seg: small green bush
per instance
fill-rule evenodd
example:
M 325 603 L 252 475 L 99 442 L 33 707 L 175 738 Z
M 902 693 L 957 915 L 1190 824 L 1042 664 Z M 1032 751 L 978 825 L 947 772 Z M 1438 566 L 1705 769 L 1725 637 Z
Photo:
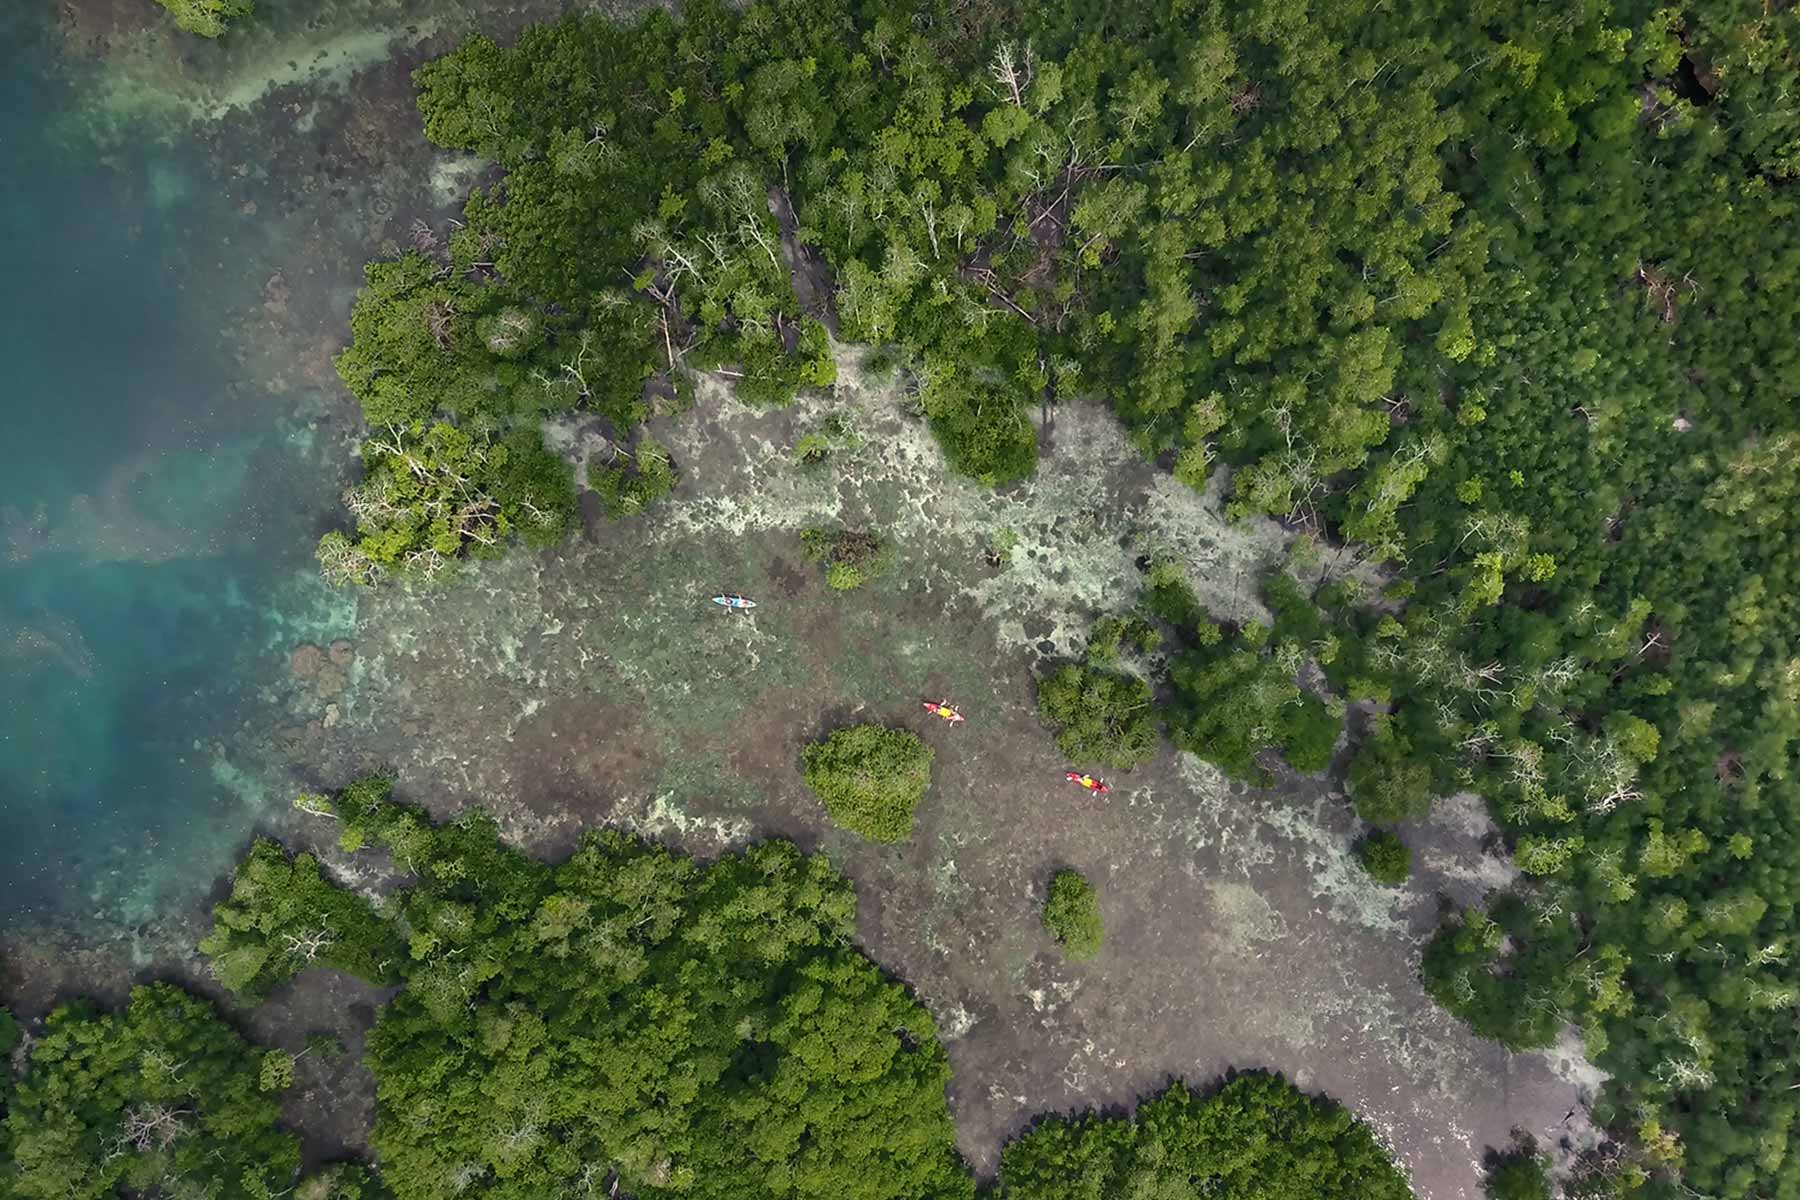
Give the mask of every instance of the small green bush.
M 818 428 L 801 436 L 795 444 L 793 455 L 797 462 L 805 466 L 818 466 L 827 462 L 835 452 L 853 453 L 862 447 L 863 439 L 850 412 L 840 409 L 828 415 Z
M 813 432 L 802 435 L 797 441 L 793 451 L 793 456 L 798 463 L 809 466 L 822 464 L 828 459 L 833 448 L 830 439 L 821 433 Z
M 1382 883 L 1396 886 L 1404 883 L 1410 875 L 1412 860 L 1411 850 L 1394 834 L 1382 830 L 1365 836 L 1357 845 L 1357 855 L 1362 865 L 1371 877 Z
M 825 564 L 827 585 L 838 591 L 853 590 L 861 586 L 884 565 L 888 556 L 886 543 L 879 535 L 866 531 L 841 530 L 831 531 L 814 527 L 801 532 L 802 550 L 810 560 Z
M 1080 872 L 1070 869 L 1057 871 L 1051 882 L 1042 918 L 1044 927 L 1058 940 L 1069 960 L 1091 959 L 1102 947 L 1104 935 L 1103 921 L 1096 892 Z
M 838 825 L 872 841 L 890 843 L 903 841 L 912 833 L 914 809 L 929 787 L 934 751 L 909 731 L 865 724 L 835 731 L 824 740 L 808 746 L 803 753 L 806 782 Z

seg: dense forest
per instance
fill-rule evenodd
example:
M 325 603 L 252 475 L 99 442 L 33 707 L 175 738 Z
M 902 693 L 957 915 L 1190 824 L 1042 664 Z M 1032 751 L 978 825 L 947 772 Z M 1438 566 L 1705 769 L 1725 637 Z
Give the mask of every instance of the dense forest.
M 1348 785 L 1360 813 L 1384 825 L 1419 815 L 1434 795 L 1469 788 L 1486 796 L 1524 880 L 1515 893 L 1452 921 L 1426 958 L 1428 986 L 1478 1030 L 1517 1046 L 1543 1045 L 1572 1022 L 1612 1079 L 1599 1115 L 1623 1138 L 1615 1179 L 1732 1198 L 1800 1191 L 1800 1166 L 1787 1149 L 1799 982 L 1789 958 L 1796 845 L 1788 774 L 1800 705 L 1791 605 L 1797 290 L 1792 180 L 1800 162 L 1792 9 L 1777 5 L 1289 5 L 856 5 L 818 1 L 538 28 L 508 51 L 479 40 L 419 72 L 429 136 L 502 163 L 505 182 L 475 197 L 446 257 L 401 268 L 430 278 L 405 294 L 367 293 L 347 374 L 378 423 L 409 432 L 452 418 L 490 438 L 547 408 L 586 402 L 613 415 L 625 453 L 644 405 L 691 395 L 690 372 L 718 368 L 750 403 L 773 403 L 830 377 L 821 324 L 892 354 L 954 467 L 998 485 L 1033 469 L 1032 403 L 1108 402 L 1142 448 L 1196 487 L 1219 475 L 1230 513 L 1276 515 L 1310 538 L 1286 584 L 1270 580 L 1274 627 L 1219 628 L 1151 578 L 1162 719 L 1176 743 L 1250 779 L 1265 777 L 1271 747 L 1302 771 L 1324 767 L 1345 712 L 1357 714 Z M 1132 687 L 1092 661 L 1049 681 L 1045 708 L 1068 747 L 1105 746 L 1123 763 L 1144 752 Z M 783 239 L 820 258 L 836 284 L 826 304 L 795 291 Z M 1394 580 L 1379 596 L 1317 582 L 1350 559 L 1384 566 Z M 359 330 L 401 320 L 411 353 L 373 360 Z M 493 328 L 514 307 L 529 330 L 494 350 Z M 1120 724 L 1095 727 L 1095 695 Z
M 25 1200 L 94 1200 L 121 1195 L 268 1200 L 291 1193 L 317 1200 L 381 1200 L 387 1193 L 364 1165 L 331 1164 L 299 1180 L 300 1141 L 278 1125 L 280 1092 L 293 1083 L 293 1057 L 280 1050 L 260 1051 L 235 1031 L 210 1004 L 167 983 L 135 988 L 124 1011 L 110 1014 L 83 1003 L 68 1003 L 55 1010 L 25 1046 L 22 1071 L 0 1070 L 0 1195 Z M 20 1037 L 10 1018 L 0 1009 L 0 1048 L 10 1053 Z
M 302 971 L 326 965 L 394 988 L 367 1041 L 379 1102 L 370 1141 L 380 1169 L 338 1162 L 298 1181 L 298 1139 L 277 1126 L 278 1095 L 294 1083 L 294 1054 L 252 1047 L 207 1003 L 165 983 L 137 989 L 123 1014 L 70 1003 L 52 1014 L 0 1079 L 0 1196 L 32 1200 L 83 1200 L 123 1194 L 225 1200 L 441 1200 L 445 1197 L 817 1197 L 821 1200 L 974 1200 L 976 1185 L 957 1152 L 947 1103 L 948 1061 L 929 1014 L 851 943 L 856 903 L 850 884 L 825 861 L 782 841 L 758 844 L 706 865 L 612 830 L 589 833 L 567 861 L 546 865 L 504 846 L 491 819 L 472 809 L 445 825 L 391 798 L 391 781 L 371 777 L 333 797 L 304 796 L 305 811 L 337 821 L 345 854 L 385 855 L 411 882 L 377 902 L 324 880 L 315 859 L 260 841 L 243 860 L 204 946 L 219 984 L 251 1003 Z M 1335 1103 L 1303 1094 L 1277 1076 L 1252 1073 L 1200 1094 L 1177 1083 L 1129 1117 L 1053 1118 L 1007 1146 L 993 1197 L 1196 1195 L 1334 1200 L 1408 1200 L 1408 1185 L 1368 1129 Z M 18 1035 L 0 1009 L 0 1050 Z
M 1160 735 L 1245 780 L 1327 768 L 1347 727 L 1346 792 L 1383 838 L 1363 843 L 1371 871 L 1402 878 L 1405 823 L 1454 790 L 1483 795 L 1521 880 L 1511 891 L 1449 920 L 1423 960 L 1431 994 L 1478 1031 L 1516 1047 L 1545 1046 L 1572 1024 L 1610 1080 L 1596 1113 L 1618 1139 L 1586 1186 L 1655 1196 L 1800 1197 L 1793 897 L 1800 877 L 1792 767 L 1800 720 L 1796 529 L 1800 516 L 1800 226 L 1800 9 L 1770 0 L 1399 3 L 762 0 L 743 9 L 702 0 L 626 22 L 592 16 L 527 30 L 511 50 L 478 38 L 417 72 L 426 135 L 505 169 L 446 241 L 424 230 L 404 257 L 371 265 L 339 370 L 369 419 L 364 478 L 344 496 L 354 527 L 320 542 L 321 566 L 343 583 L 452 570 L 459 558 L 562 537 L 574 513 L 574 481 L 538 432 L 544 417 L 579 408 L 605 417 L 614 450 L 584 474 L 613 516 L 651 512 L 678 474 L 643 422 L 694 403 L 701 371 L 761 406 L 834 381 L 833 338 L 876 345 L 956 470 L 999 487 L 1034 470 L 1038 404 L 1107 404 L 1145 454 L 1240 517 L 1273 516 L 1295 531 L 1293 558 L 1262 585 L 1271 622 L 1216 622 L 1181 584 L 1181 563 L 1148 562 L 1137 608 L 1097 625 L 1086 656 L 1043 680 L 1043 714 L 1065 752 L 1124 769 L 1153 753 Z M 614 1056 L 643 1012 L 624 1003 L 613 1042 L 579 1031 L 598 999 L 542 965 L 624 919 L 661 931 L 651 946 L 622 941 L 591 986 L 620 988 L 731 918 L 656 898 L 699 869 L 602 835 L 564 868 L 571 899 L 546 908 L 545 870 L 491 848 L 485 827 L 435 832 L 404 810 L 377 804 L 348 824 L 423 875 L 392 916 L 373 912 L 273 846 L 258 849 L 209 946 L 231 986 L 256 995 L 314 957 L 404 987 L 375 1042 L 386 1116 L 375 1140 L 397 1194 L 422 1195 L 471 1170 L 498 1194 L 545 1195 L 605 1147 L 635 1188 L 696 1187 L 728 1165 L 800 1194 L 818 1184 L 765 1142 L 831 1119 L 807 1075 L 781 1081 L 782 1121 L 758 1122 L 769 1095 L 714 1090 L 724 1050 L 695 1048 L 660 1107 L 632 1111 Z M 747 1021 L 765 1046 L 877 1010 L 908 1037 L 856 1049 L 918 1195 L 969 1186 L 949 1154 L 940 1057 L 922 1011 L 841 944 L 845 895 L 785 851 L 765 847 L 703 876 L 766 872 L 786 921 L 654 1002 Z M 609 1110 L 528 1086 L 539 1045 L 572 1053 Z M 1110 1127 L 1061 1135 L 1106 1195 L 1135 1142 Z M 421 1064 L 482 1059 L 503 1121 Z M 316 947 L 270 904 L 305 892 L 343 918 Z M 443 859 L 499 874 L 477 900 L 424 868 Z M 780 1015 L 805 978 L 850 1009 Z M 643 875 L 641 895 L 580 877 L 584 860 Z M 821 1171 L 848 1170 L 871 1146 L 847 1134 Z M 29 1075 L 7 1121 L 15 1140 L 29 1130 Z

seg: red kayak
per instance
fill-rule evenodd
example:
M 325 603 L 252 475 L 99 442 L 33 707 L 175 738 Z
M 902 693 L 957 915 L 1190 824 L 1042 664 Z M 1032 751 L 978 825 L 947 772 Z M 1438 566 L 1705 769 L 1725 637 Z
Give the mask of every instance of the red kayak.
M 923 701 L 922 706 L 925 710 L 951 724 L 963 723 L 966 719 L 957 708 L 944 701 L 935 702 L 931 701 Z
M 1082 786 L 1085 790 L 1095 794 L 1107 794 L 1110 790 L 1109 785 L 1093 776 L 1075 772 L 1067 772 L 1065 776 L 1066 780 Z

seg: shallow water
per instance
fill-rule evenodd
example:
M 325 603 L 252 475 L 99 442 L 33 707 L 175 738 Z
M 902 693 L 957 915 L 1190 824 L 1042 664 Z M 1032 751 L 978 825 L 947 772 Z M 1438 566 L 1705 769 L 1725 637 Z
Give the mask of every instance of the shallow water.
M 93 69 L 62 61 L 48 17 L 21 3 L 0 17 L 0 348 L 0 433 L 6 465 L 0 507 L 0 920 L 78 916 L 128 923 L 148 919 L 170 900 L 203 894 L 259 816 L 260 798 L 233 785 L 232 743 L 284 619 L 274 597 L 305 596 L 309 531 L 332 491 L 329 472 L 307 464 L 309 426 L 294 395 L 274 395 L 245 366 L 231 331 L 237 314 L 258 300 L 268 273 L 262 252 L 278 232 L 234 205 L 198 142 L 180 137 L 123 142 L 102 166 L 61 136 Z

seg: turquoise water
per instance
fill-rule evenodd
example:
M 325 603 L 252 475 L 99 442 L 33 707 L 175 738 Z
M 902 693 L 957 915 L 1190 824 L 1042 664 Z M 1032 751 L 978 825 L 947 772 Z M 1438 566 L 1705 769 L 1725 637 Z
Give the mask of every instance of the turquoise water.
M 241 312 L 253 311 L 269 270 L 256 259 L 274 233 L 239 210 L 193 139 L 124 144 L 102 166 L 63 142 L 61 125 L 85 79 L 58 59 L 43 12 L 0 15 L 0 439 L 6 468 L 0 491 L 0 920 L 75 917 L 141 922 L 175 899 L 201 896 L 261 815 L 256 799 L 229 785 L 264 674 L 279 671 L 277 595 L 291 595 L 309 568 L 306 549 L 330 494 L 330 479 L 306 476 L 294 398 L 270 395 L 240 359 Z

